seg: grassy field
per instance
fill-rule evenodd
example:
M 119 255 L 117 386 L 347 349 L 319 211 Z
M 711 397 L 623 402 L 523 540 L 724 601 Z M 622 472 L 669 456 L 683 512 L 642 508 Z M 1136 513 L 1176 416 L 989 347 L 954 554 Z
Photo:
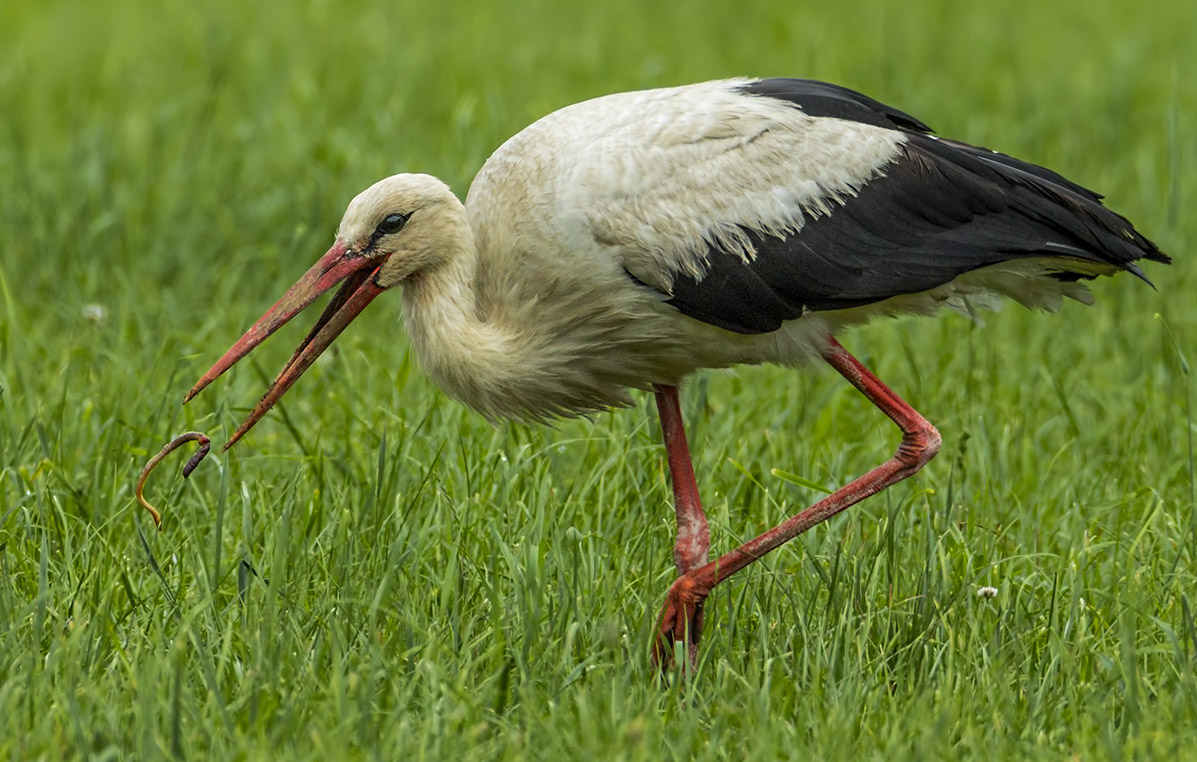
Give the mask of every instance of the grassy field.
M 562 759 L 1080 759 L 1197 758 L 1197 546 L 1192 359 L 1196 361 L 1197 117 L 1196 3 L 1169 0 L 1136 10 L 1126 3 L 787 3 L 666 2 L 550 3 L 270 3 L 12 2 L 0 3 L 0 751 L 8 759 Z M 177 403 L 194 380 L 325 248 L 351 194 L 396 171 L 435 172 L 462 194 L 489 151 L 537 116 L 589 95 L 742 74 L 809 76 L 853 86 L 922 118 L 942 133 L 1044 163 L 1101 192 L 1178 262 L 1149 269 L 1158 292 L 1126 276 L 1096 284 L 1097 308 L 1071 304 L 1052 317 L 1010 306 L 979 325 L 957 315 L 876 324 L 840 338 L 941 428 L 945 448 L 923 473 L 793 543 L 714 592 L 699 672 L 686 684 L 656 682 L 647 656 L 655 615 L 672 578 L 670 496 L 652 403 L 550 428 L 491 426 L 434 390 L 409 354 L 394 297 L 379 300 L 245 442 L 182 482 L 175 459 L 153 476 L 147 493 L 166 513 L 158 534 L 132 497 L 143 461 L 174 433 L 201 428 L 222 442 L 306 330 L 307 317 L 184 409 Z M 819 497 L 792 479 L 835 486 L 887 458 L 898 439 L 892 425 L 833 374 L 762 368 L 699 375 L 682 392 L 718 553 Z

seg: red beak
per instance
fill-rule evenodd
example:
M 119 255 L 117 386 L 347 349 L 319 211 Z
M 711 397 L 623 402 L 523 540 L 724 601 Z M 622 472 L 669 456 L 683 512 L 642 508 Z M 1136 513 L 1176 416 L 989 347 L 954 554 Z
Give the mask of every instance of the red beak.
M 379 294 L 386 290 L 375 282 L 375 277 L 387 257 L 367 257 L 353 251 L 339 241 L 291 287 L 204 375 L 183 400 L 184 405 L 212 382 L 325 292 L 344 281 L 316 323 L 250 414 L 223 447 L 226 451 L 257 423 L 357 315 Z

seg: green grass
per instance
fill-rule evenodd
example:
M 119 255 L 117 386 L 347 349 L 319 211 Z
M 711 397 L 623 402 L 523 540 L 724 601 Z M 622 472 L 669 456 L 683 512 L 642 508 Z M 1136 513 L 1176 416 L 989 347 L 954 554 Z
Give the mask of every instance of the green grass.
M 1197 564 L 1191 360 L 1197 359 L 1193 205 L 1197 198 L 1197 4 L 1173 0 L 1134 9 L 1123 3 L 776 3 L 772 9 L 732 2 L 474 3 L 77 3 L 0 3 L 0 755 L 22 758 L 573 759 L 1104 759 L 1197 757 Z M 464 194 L 473 173 L 498 143 L 547 110 L 600 93 L 741 74 L 812 76 L 851 85 L 919 116 L 943 133 L 1039 161 L 1101 191 L 1178 262 L 1149 269 L 1158 293 L 1127 276 L 1095 284 L 1099 306 L 1040 316 L 1011 305 L 978 326 L 959 316 L 884 322 L 841 339 L 941 428 L 945 448 L 922 474 L 801 538 L 714 592 L 699 670 L 689 684 L 658 685 L 648 661 L 650 631 L 671 576 L 671 500 L 652 404 L 547 428 L 489 425 L 435 391 L 413 363 L 391 298 L 368 311 L 247 441 L 180 480 L 181 456 L 154 474 L 147 492 L 166 514 L 158 534 L 131 494 L 141 463 L 173 434 L 198 427 L 222 442 L 307 328 L 293 327 L 184 409 L 177 403 L 190 384 L 327 246 L 346 200 L 376 178 L 402 170 L 435 172 Z M 762 368 L 699 375 L 682 391 L 716 547 L 721 553 L 817 498 L 809 483 L 837 485 L 887 458 L 898 438 L 889 423 L 833 374 Z

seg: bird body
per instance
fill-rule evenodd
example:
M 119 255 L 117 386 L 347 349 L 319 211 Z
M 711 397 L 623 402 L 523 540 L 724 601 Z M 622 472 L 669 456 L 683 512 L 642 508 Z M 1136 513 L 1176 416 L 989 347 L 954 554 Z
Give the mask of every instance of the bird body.
M 968 312 L 1002 294 L 1031 307 L 1056 309 L 1064 297 L 1091 301 L 1082 281 L 1124 270 L 1146 279 L 1135 260 L 1170 261 L 1126 220 L 1103 206 L 1099 196 L 1049 170 L 992 151 L 935 137 L 921 121 L 851 90 L 805 79 L 739 79 L 600 97 L 561 109 L 537 121 L 501 145 L 480 170 L 463 205 L 443 182 L 426 175 L 397 174 L 372 185 L 349 203 L 332 248 L 193 388 L 188 400 L 323 292 L 342 281 L 342 287 L 258 406 L 229 442 L 240 439 L 374 296 L 401 285 L 405 325 L 422 366 L 438 386 L 490 419 L 546 420 L 631 404 L 629 390 L 654 388 L 660 408 L 678 509 L 678 581 L 671 592 L 661 633 L 698 638 L 702 601 L 715 583 L 818 521 L 915 472 L 939 449 L 939 433 L 834 341 L 843 329 L 879 316 L 934 312 L 945 306 Z M 821 359 L 833 367 L 900 425 L 904 443 L 894 458 L 772 531 L 707 565 L 707 534 L 677 405 L 676 386 L 697 369 L 764 363 L 794 365 Z
M 1032 230 L 1043 237 L 1005 252 L 984 248 L 985 258 L 936 250 L 930 258 L 949 261 L 928 267 L 926 252 L 915 252 L 859 293 L 818 295 L 830 310 L 791 305 L 769 330 L 741 330 L 716 320 L 689 319 L 668 300 L 680 278 L 690 290 L 702 286 L 714 263 L 748 272 L 764 241 L 802 240 L 804 228 L 822 220 L 832 223 L 871 184 L 884 184 L 895 168 L 905 180 L 914 138 L 935 145 L 919 121 L 822 83 L 791 83 L 790 93 L 827 90 L 869 118 L 870 122 L 813 114 L 785 98 L 751 94 L 752 80 L 731 80 L 605 96 L 563 108 L 534 123 L 502 145 L 486 162 L 472 184 L 463 210 L 449 189 L 429 178 L 401 175 L 381 181 L 351 204 L 341 236 L 372 229 L 394 186 L 423 185 L 442 211 L 443 266 L 404 284 L 404 319 L 423 368 L 442 389 L 487 417 L 541 420 L 554 416 L 585 414 L 630 403 L 629 389 L 676 383 L 697 369 L 764 363 L 796 365 L 818 358 L 828 336 L 877 316 L 908 312 L 928 314 L 945 305 L 969 312 L 998 292 L 1029 306 L 1056 309 L 1063 295 L 1088 301 L 1088 291 L 1077 281 L 1052 277 L 1064 268 L 1083 277 L 1112 273 L 1131 261 L 1085 256 L 1065 230 Z M 1009 210 L 1004 188 L 986 180 L 973 209 L 955 197 L 952 179 L 934 178 L 938 204 L 948 220 L 915 218 L 915 237 L 926 227 L 952 234 L 987 212 Z M 898 224 L 874 232 L 847 230 L 840 235 L 862 238 L 860 262 L 845 266 L 859 279 L 877 270 L 902 243 Z M 1041 185 L 1106 211 L 1070 183 L 1053 186 L 1054 175 Z M 778 298 L 764 289 L 741 298 Z M 715 288 L 716 302 L 737 297 Z M 902 223 L 901 210 L 883 212 Z M 1007 213 L 1021 225 L 1028 218 Z

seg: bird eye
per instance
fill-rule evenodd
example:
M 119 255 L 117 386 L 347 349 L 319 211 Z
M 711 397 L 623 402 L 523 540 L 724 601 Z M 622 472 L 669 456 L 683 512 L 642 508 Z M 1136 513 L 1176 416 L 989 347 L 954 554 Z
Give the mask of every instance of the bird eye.
M 375 236 L 389 235 L 397 232 L 402 229 L 408 218 L 408 215 L 396 214 L 391 214 L 378 224 L 375 232 Z

